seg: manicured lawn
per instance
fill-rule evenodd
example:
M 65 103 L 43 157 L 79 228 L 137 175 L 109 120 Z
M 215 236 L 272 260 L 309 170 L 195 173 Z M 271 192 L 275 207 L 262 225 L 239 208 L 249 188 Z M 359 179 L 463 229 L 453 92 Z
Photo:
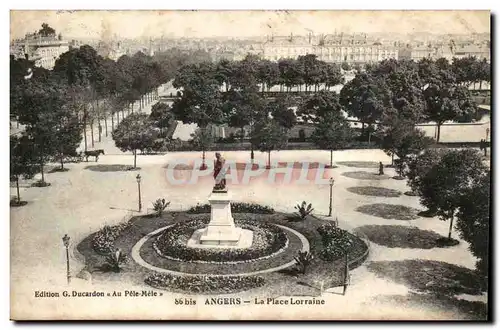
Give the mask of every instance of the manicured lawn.
M 369 204 L 360 206 L 355 210 L 361 213 L 392 220 L 404 220 L 404 221 L 416 219 L 418 218 L 418 210 L 413 208 L 402 205 L 389 204 L 383 203 L 378 203 L 376 204 Z
M 381 187 L 363 186 L 357 186 L 355 187 L 351 187 L 347 188 L 348 191 L 356 194 L 369 196 L 382 197 L 397 197 L 401 196 L 401 192 L 397 190 L 393 189 L 385 188 Z
M 403 284 L 414 290 L 421 292 L 425 292 L 451 296 L 462 293 L 474 295 L 481 294 L 481 282 L 473 270 L 452 264 L 433 260 L 411 259 L 410 260 L 392 261 L 382 261 L 370 262 L 367 266 L 368 270 L 381 277 L 390 279 L 397 283 Z
M 397 225 L 365 225 L 367 226 L 356 227 L 355 231 L 365 235 L 370 241 L 380 245 L 392 248 L 428 249 L 431 249 L 439 246 L 438 241 L 439 239 L 443 239 L 444 237 L 432 231 L 426 230 L 422 230 L 416 227 L 412 227 Z
M 379 176 L 378 171 L 369 172 L 365 171 L 354 171 L 350 172 L 346 172 L 342 173 L 343 176 L 348 177 L 353 179 L 364 180 L 385 180 L 390 178 L 390 176 L 383 174 L 385 175 L 380 175 Z

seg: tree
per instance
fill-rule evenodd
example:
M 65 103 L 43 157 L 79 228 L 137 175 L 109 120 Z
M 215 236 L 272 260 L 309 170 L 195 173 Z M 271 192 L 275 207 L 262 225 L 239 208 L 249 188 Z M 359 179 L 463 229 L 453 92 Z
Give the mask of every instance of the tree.
M 292 103 L 291 98 L 287 95 L 280 95 L 273 101 L 269 101 L 267 105 L 267 109 L 274 120 L 281 126 L 289 130 L 296 124 L 297 118 L 293 109 L 291 109 Z
M 478 260 L 476 263 L 476 268 L 479 274 L 486 280 L 488 276 L 488 259 L 489 247 L 491 212 L 490 204 L 491 178 L 489 170 L 486 175 L 482 176 L 478 182 L 474 182 L 463 194 L 463 198 L 461 198 L 457 215 L 457 221 L 456 226 L 459 231 L 460 237 L 469 243 L 469 249 Z
M 56 31 L 52 28 L 46 23 L 42 23 L 42 28 L 38 31 L 38 35 L 39 34 L 44 37 L 53 36 L 55 36 L 56 32 Z
M 21 205 L 21 200 L 19 186 L 19 178 L 30 179 L 37 173 L 33 150 L 33 144 L 28 135 L 22 134 L 21 136 L 11 135 L 10 138 L 10 175 L 11 181 L 16 181 L 17 197 L 17 205 Z
M 343 61 L 345 62 L 342 62 L 341 66 L 342 70 L 347 71 L 348 71 L 352 68 L 350 66 L 347 62 Z
M 468 90 L 462 86 L 457 86 L 450 84 L 441 83 L 439 84 L 432 84 L 424 91 L 424 95 L 426 103 L 425 116 L 428 120 L 436 122 L 437 128 L 437 135 L 436 142 L 439 142 L 440 138 L 440 130 L 443 123 L 447 121 L 469 122 L 473 120 L 477 112 L 475 104 Z
M 420 199 L 422 204 L 432 210 L 436 210 L 440 220 L 450 220 L 448 239 L 451 239 L 451 233 L 453 226 L 453 220 L 463 200 L 465 192 L 473 186 L 482 180 L 487 173 L 487 167 L 483 164 L 481 155 L 475 150 L 471 149 L 465 149 L 461 150 L 452 150 L 443 155 L 439 162 L 431 168 L 421 180 L 420 194 Z
M 380 79 L 370 74 L 370 72 L 367 72 L 356 75 L 354 79 L 345 84 L 341 91 L 339 100 L 341 105 L 345 108 L 347 112 L 350 116 L 358 118 L 362 124 L 362 133 L 364 133 L 364 128 L 366 123 L 370 126 L 377 122 L 381 117 L 384 109 L 392 107 L 390 90 Z
M 252 140 L 252 144 L 258 148 L 262 152 L 268 152 L 268 163 L 267 168 L 270 168 L 270 155 L 273 150 L 279 150 L 286 146 L 288 138 L 288 131 L 283 127 L 279 125 L 279 123 L 274 120 L 266 118 L 258 122 L 253 133 Z
M 150 116 L 149 114 L 149 119 L 153 122 L 155 126 L 159 128 L 163 137 L 164 129 L 169 127 L 174 119 L 174 115 L 172 114 L 171 109 L 167 104 L 162 102 L 158 102 L 152 106 Z
M 152 146 L 157 136 L 157 133 L 147 115 L 143 113 L 132 113 L 120 122 L 112 133 L 112 136 L 116 146 L 123 151 L 131 151 L 134 156 L 134 170 L 136 167 L 136 162 L 137 150 L 145 150 Z
M 353 132 L 348 121 L 339 113 L 332 113 L 322 117 L 322 120 L 317 125 L 311 137 L 315 144 L 319 146 L 321 149 L 330 150 L 330 167 L 333 167 L 333 150 L 343 149 L 348 146 L 353 137 Z
M 397 118 L 399 117 L 392 117 L 389 123 L 386 121 L 387 126 L 380 126 L 381 146 L 384 151 L 394 159 L 394 155 L 398 156 L 397 169 L 399 176 L 404 176 L 404 170 L 411 156 L 418 156 L 421 152 L 429 147 L 432 143 L 433 139 L 426 136 L 424 132 L 417 128 L 412 121 Z
M 407 183 L 410 187 L 412 191 L 420 195 L 422 190 L 423 184 L 423 179 L 428 173 L 436 164 L 440 162 L 441 158 L 449 149 L 445 149 L 431 148 L 432 149 L 427 149 L 419 155 L 410 159 L 408 163 L 408 169 L 406 173 Z M 430 210 L 430 214 L 434 214 L 437 210 Z
M 191 142 L 194 146 L 202 151 L 202 164 L 200 169 L 202 170 L 206 169 L 205 159 L 205 152 L 211 148 L 214 143 L 214 137 L 211 131 L 211 127 L 204 127 L 202 128 L 198 128 L 195 132 L 191 134 L 192 139 Z
M 342 105 L 340 104 L 338 94 L 335 92 L 333 92 L 322 90 L 308 97 L 305 101 L 300 107 L 298 114 L 303 120 L 308 121 L 312 121 L 316 123 L 320 123 L 326 116 L 341 114 L 343 109 Z

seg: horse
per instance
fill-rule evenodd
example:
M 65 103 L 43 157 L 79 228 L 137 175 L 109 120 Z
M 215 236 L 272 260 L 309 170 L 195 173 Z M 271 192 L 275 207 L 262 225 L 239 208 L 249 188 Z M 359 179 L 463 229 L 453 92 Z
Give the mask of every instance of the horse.
M 86 151 L 84 153 L 85 158 L 86 156 L 86 160 L 88 163 L 88 159 L 90 156 L 94 156 L 95 157 L 95 161 L 97 162 L 100 154 L 105 154 L 103 149 L 96 149 L 98 150 L 94 150 Z

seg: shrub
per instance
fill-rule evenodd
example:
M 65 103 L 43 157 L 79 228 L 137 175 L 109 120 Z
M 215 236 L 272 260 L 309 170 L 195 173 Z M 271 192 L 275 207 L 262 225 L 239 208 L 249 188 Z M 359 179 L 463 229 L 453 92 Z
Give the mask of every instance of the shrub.
M 328 223 L 319 227 L 317 230 L 321 237 L 323 245 L 322 258 L 328 261 L 332 261 L 344 255 L 353 245 L 353 241 L 346 231 L 339 228 L 333 223 Z
M 313 258 L 312 254 L 306 251 L 299 251 L 297 256 L 294 258 L 297 264 L 300 273 L 305 274 L 307 269 L 311 262 L 312 262 Z
M 313 208 L 311 203 L 307 204 L 304 200 L 302 203 L 303 204 L 297 204 L 294 208 L 298 210 L 298 214 L 296 211 L 295 215 L 296 214 L 303 220 L 310 214 L 313 212 L 314 208 Z
M 202 275 L 190 276 L 179 276 L 168 274 L 155 273 L 150 275 L 145 279 L 145 283 L 155 288 L 162 289 L 168 289 L 184 291 L 191 293 L 213 294 L 224 293 L 231 293 L 243 291 L 263 286 L 265 282 L 264 278 L 260 276 L 206 276 Z
M 106 225 L 93 236 L 92 243 L 93 249 L 98 253 L 103 254 L 107 254 L 111 253 L 115 250 L 114 247 L 114 242 L 119 235 L 132 224 L 129 222 L 124 223 L 113 226 Z
M 117 249 L 113 251 L 106 257 L 105 262 L 107 263 L 105 264 L 106 268 L 110 270 L 119 273 L 122 268 L 122 266 L 128 262 L 128 257 L 119 249 Z
M 275 212 L 273 208 L 267 206 L 251 203 L 244 203 L 236 202 L 231 204 L 231 211 L 234 213 L 244 213 L 265 214 L 272 214 Z M 210 204 L 199 204 L 190 208 L 186 213 L 193 214 L 211 213 L 211 208 Z
M 158 198 L 153 204 L 153 210 L 154 210 L 157 217 L 160 217 L 165 209 L 170 205 L 170 202 L 166 202 L 166 201 L 163 197 L 163 199 Z
M 251 247 L 244 249 L 212 249 L 188 247 L 186 244 L 187 240 L 191 237 L 195 230 L 205 227 L 209 221 L 208 219 L 199 219 L 186 222 L 180 222 L 166 229 L 156 240 L 153 244 L 154 248 L 163 256 L 185 261 L 190 262 L 241 262 L 258 259 L 275 253 L 286 247 L 288 243 L 288 237 L 280 228 L 272 224 L 264 223 L 256 223 L 249 221 L 235 221 L 240 228 L 252 230 L 254 234 L 254 241 Z

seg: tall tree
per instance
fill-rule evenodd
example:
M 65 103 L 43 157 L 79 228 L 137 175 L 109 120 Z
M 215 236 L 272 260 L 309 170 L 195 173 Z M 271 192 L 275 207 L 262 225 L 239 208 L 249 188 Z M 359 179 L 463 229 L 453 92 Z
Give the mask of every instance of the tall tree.
M 392 123 L 382 132 L 382 140 L 381 147 L 387 154 L 393 157 L 395 154 L 398 158 L 396 168 L 398 173 L 402 178 L 404 175 L 405 169 L 411 157 L 417 157 L 424 150 L 428 148 L 434 140 L 424 135 L 426 133 L 415 127 L 413 121 L 401 120 L 394 116 Z
M 321 121 L 315 125 L 316 127 L 311 137 L 315 144 L 319 146 L 321 149 L 330 150 L 330 167 L 333 167 L 333 150 L 343 149 L 347 147 L 353 138 L 353 132 L 347 119 L 340 113 L 333 112 L 321 117 Z
M 437 214 L 441 220 L 449 220 L 450 224 L 449 228 L 448 239 L 451 239 L 451 234 L 453 226 L 453 221 L 464 197 L 464 193 L 471 187 L 482 180 L 487 173 L 487 168 L 483 163 L 481 155 L 476 150 L 470 149 L 450 151 L 443 155 L 439 163 L 432 167 L 421 180 L 422 185 L 420 188 L 421 193 L 420 198 L 422 204 L 432 210 L 437 210 Z
M 134 170 L 136 167 L 136 163 L 137 150 L 145 150 L 151 147 L 157 137 L 157 133 L 147 115 L 143 113 L 132 113 L 121 121 L 113 132 L 112 136 L 116 146 L 121 150 L 125 152 L 130 151 L 134 154 Z
M 10 175 L 11 181 L 15 181 L 17 193 L 17 205 L 21 205 L 21 200 L 19 186 L 19 180 L 22 178 L 27 179 L 31 179 L 37 172 L 36 160 L 32 157 L 34 156 L 33 144 L 28 135 L 22 134 L 21 136 L 13 135 L 10 136 Z
M 459 205 L 459 209 L 457 213 L 457 222 L 456 226 L 459 231 L 460 237 L 469 243 L 469 249 L 477 259 L 476 268 L 479 274 L 487 281 L 489 271 L 489 267 L 488 263 L 490 242 L 491 235 L 490 234 L 491 208 L 490 202 L 491 192 L 491 176 L 489 170 L 485 175 L 481 177 L 479 181 L 475 182 L 464 192 Z
M 268 118 L 266 118 L 259 121 L 256 125 L 252 138 L 252 144 L 256 146 L 261 152 L 268 152 L 268 161 L 267 168 L 270 168 L 271 161 L 270 159 L 272 150 L 279 150 L 286 146 L 288 138 L 288 131 L 277 122 Z
M 202 164 L 200 169 L 202 170 L 206 169 L 205 156 L 206 151 L 210 149 L 214 143 L 214 137 L 211 130 L 211 127 L 205 127 L 201 128 L 197 128 L 195 132 L 191 134 L 191 138 L 192 138 L 191 142 L 194 147 L 202 151 Z
M 165 129 L 169 128 L 172 123 L 174 119 L 174 115 L 172 114 L 171 109 L 167 104 L 162 102 L 158 102 L 152 106 L 150 115 L 149 116 L 150 120 L 154 123 L 154 125 L 160 129 L 162 137 Z
M 444 122 L 448 121 L 469 122 L 473 120 L 477 114 L 476 106 L 468 90 L 464 87 L 441 83 L 439 84 L 432 84 L 424 91 L 424 95 L 426 103 L 425 116 L 428 120 L 436 122 L 437 128 L 437 135 L 436 142 L 439 142 L 441 127 Z

